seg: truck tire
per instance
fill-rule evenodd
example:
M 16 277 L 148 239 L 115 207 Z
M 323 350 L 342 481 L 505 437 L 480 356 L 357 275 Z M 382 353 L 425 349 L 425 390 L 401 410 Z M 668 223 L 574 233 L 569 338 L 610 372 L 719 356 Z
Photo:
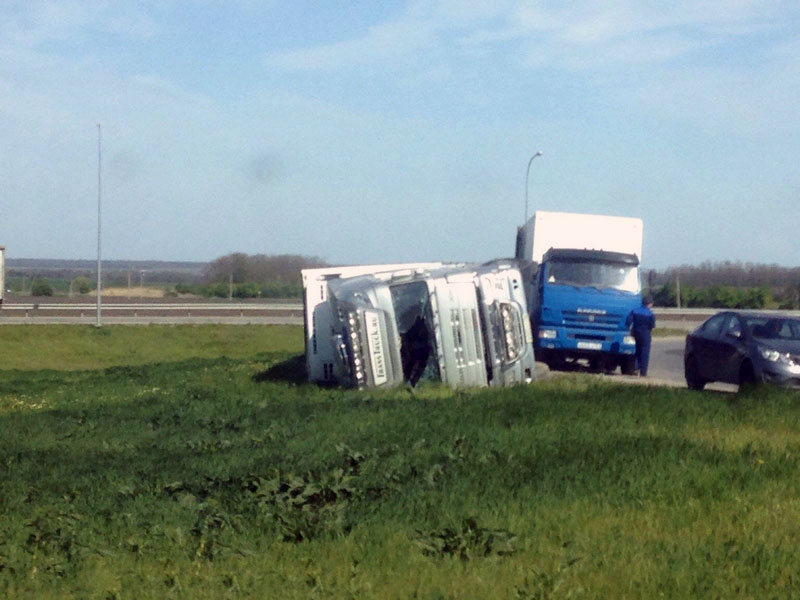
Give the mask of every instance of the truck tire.
M 605 374 L 611 374 L 616 370 L 617 364 L 614 360 L 604 356 L 599 358 L 594 358 L 590 360 L 590 370 L 597 372 L 601 372 Z
M 624 375 L 635 375 L 635 357 L 631 356 L 626 356 L 620 359 L 620 363 L 621 373 Z

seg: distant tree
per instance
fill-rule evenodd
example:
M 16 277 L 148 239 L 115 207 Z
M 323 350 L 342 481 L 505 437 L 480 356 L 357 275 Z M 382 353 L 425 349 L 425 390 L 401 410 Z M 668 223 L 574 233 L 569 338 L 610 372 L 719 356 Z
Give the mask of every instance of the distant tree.
M 233 291 L 233 296 L 237 298 L 254 298 L 260 296 L 260 290 L 257 284 L 253 282 L 245 282 L 247 283 L 240 284 L 236 286 Z
M 232 280 L 234 284 L 253 282 L 260 285 L 276 282 L 289 283 L 300 283 L 300 270 L 304 268 L 328 266 L 321 258 L 295 255 L 249 255 L 241 253 L 234 253 L 215 259 L 204 269 L 203 278 L 206 283 L 228 283 Z
M 194 287 L 184 283 L 179 283 L 175 285 L 175 290 L 176 294 L 190 294 L 195 293 Z
M 93 288 L 92 282 L 87 276 L 79 275 L 72 280 L 72 290 L 79 294 L 88 294 Z
M 789 308 L 800 307 L 800 267 L 784 267 L 773 265 L 733 262 L 728 261 L 716 263 L 706 261 L 696 266 L 686 265 L 671 267 L 663 271 L 649 271 L 643 281 L 647 282 L 655 298 L 657 306 L 676 306 L 676 281 L 680 282 L 681 306 L 711 308 Z
M 33 280 L 31 294 L 36 297 L 49 297 L 53 295 L 53 287 L 46 279 L 42 278 L 37 278 Z

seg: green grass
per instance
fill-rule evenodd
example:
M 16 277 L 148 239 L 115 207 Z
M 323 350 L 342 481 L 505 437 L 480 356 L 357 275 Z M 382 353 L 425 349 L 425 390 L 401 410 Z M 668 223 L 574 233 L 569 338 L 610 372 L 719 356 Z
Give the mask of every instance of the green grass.
M 301 332 L 279 328 L 238 326 L 238 341 L 239 356 L 227 348 L 197 356 L 197 331 L 176 328 L 172 360 L 79 370 L 0 370 L 0 593 L 3 597 L 56 598 L 695 598 L 796 598 L 800 592 L 800 493 L 800 397 L 790 391 L 764 389 L 733 395 L 611 384 L 577 374 L 501 391 L 428 388 L 381 393 L 324 389 L 301 382 Z M 144 328 L 133 328 L 118 335 L 153 335 Z M 86 361 L 106 360 L 88 348 Z M 56 339 L 76 335 L 53 327 Z
M 661 327 L 657 327 L 652 330 L 652 337 L 685 337 L 688 332 L 686 329 L 672 328 Z
M 236 358 L 252 356 L 266 350 L 277 352 L 302 352 L 303 336 L 302 329 L 294 326 L 237 326 L 208 324 L 203 325 L 112 325 L 103 327 L 66 325 L 30 326 L 26 325 L 5 325 L 0 328 L 0 369 L 18 369 L 25 370 L 48 369 L 62 370 L 95 369 L 116 366 L 178 361 L 188 358 L 209 358 L 222 356 Z

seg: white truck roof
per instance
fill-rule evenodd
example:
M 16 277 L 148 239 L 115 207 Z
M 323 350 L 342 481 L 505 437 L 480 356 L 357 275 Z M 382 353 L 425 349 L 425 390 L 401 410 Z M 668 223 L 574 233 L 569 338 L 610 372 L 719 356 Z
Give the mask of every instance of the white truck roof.
M 630 254 L 635 254 L 641 263 L 642 255 L 643 223 L 640 218 L 543 211 L 536 211 L 530 219 L 520 228 L 517 258 L 534 261 L 540 263 L 544 254 L 551 248 L 600 250 Z

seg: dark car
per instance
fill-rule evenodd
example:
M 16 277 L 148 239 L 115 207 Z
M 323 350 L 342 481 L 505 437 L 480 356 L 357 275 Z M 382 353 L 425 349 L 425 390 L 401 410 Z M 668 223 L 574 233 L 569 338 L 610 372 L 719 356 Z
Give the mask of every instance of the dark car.
M 726 311 L 714 315 L 686 337 L 684 357 L 685 378 L 689 389 L 701 390 L 709 382 L 723 382 L 741 385 L 751 383 L 773 383 L 800 388 L 800 319 L 771 314 L 740 311 Z

